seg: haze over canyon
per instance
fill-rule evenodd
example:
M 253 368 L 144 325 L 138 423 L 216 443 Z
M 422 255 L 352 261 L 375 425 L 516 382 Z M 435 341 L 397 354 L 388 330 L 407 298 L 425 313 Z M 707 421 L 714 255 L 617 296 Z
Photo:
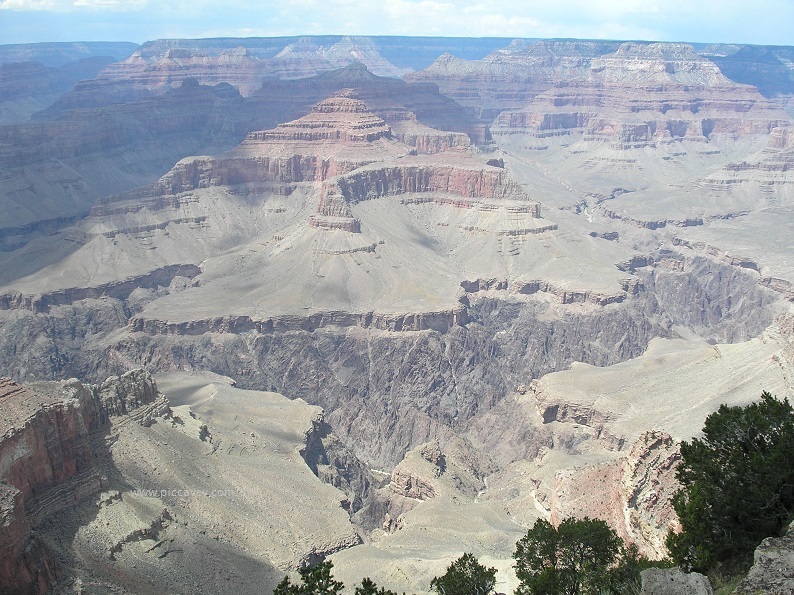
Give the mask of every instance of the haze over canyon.
M 671 504 L 680 442 L 698 435 L 706 417 L 721 404 L 745 405 L 766 392 L 794 398 L 794 47 L 535 39 L 319 36 L 286 38 L 163 39 L 142 44 L 102 42 L 0 45 L 0 556 L 0 592 L 262 593 L 305 564 L 331 558 L 337 578 L 352 586 L 366 576 L 397 592 L 428 592 L 431 580 L 466 550 L 497 569 L 497 592 L 514 590 L 513 547 L 537 519 L 600 518 L 652 560 L 666 557 L 665 534 L 678 523 Z

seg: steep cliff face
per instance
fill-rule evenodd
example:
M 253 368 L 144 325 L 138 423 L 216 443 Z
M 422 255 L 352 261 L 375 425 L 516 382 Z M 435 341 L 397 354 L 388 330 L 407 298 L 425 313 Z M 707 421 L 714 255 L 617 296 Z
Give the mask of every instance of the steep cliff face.
M 551 522 L 555 525 L 567 518 L 598 518 L 606 521 L 625 542 L 636 544 L 643 556 L 657 560 L 668 556 L 664 540 L 668 530 L 676 527 L 678 520 L 669 501 L 679 486 L 675 478 L 675 469 L 680 457 L 678 446 L 669 435 L 656 431 L 650 431 L 641 435 L 626 455 L 612 463 L 558 472 L 551 501 Z
M 417 313 L 394 321 L 343 314 L 283 318 L 266 325 L 251 319 L 219 318 L 207 321 L 168 323 L 130 314 L 124 298 L 78 301 L 37 314 L 29 310 L 8 310 L 3 320 L 3 337 L 15 337 L 2 348 L 4 366 L 21 377 L 55 377 L 69 373 L 97 379 L 141 364 L 156 370 L 207 368 L 235 378 L 242 386 L 273 389 L 323 406 L 334 432 L 365 461 L 387 466 L 396 464 L 407 449 L 453 430 L 470 418 L 483 415 L 503 399 L 510 389 L 577 361 L 604 366 L 639 356 L 652 338 L 670 336 L 673 325 L 685 325 L 716 342 L 743 341 L 761 332 L 771 322 L 775 294 L 757 285 L 751 273 L 704 259 L 682 272 L 649 273 L 644 280 L 648 290 L 608 306 L 555 305 L 526 296 L 471 293 L 457 314 L 431 316 Z M 567 410 L 550 401 L 542 405 L 551 419 L 587 424 L 597 432 L 611 405 L 584 403 L 579 406 L 585 417 L 574 413 L 577 400 L 569 391 L 562 391 L 569 396 Z M 635 441 L 631 430 L 617 426 L 611 430 L 614 441 Z M 101 338 L 126 327 L 109 345 Z M 698 358 L 711 358 L 706 350 Z
M 745 85 L 758 85 L 766 97 L 791 93 L 791 77 L 786 48 L 731 47 L 725 46 L 698 47 L 677 43 L 647 43 L 600 41 L 533 41 L 515 40 L 505 48 L 497 50 L 479 60 L 466 60 L 447 54 L 440 57 L 430 66 L 424 70 L 406 75 L 407 80 L 436 82 L 443 92 L 486 119 L 494 119 L 500 112 L 521 109 L 539 95 L 559 86 L 563 90 L 572 80 L 576 89 L 581 86 L 616 85 L 629 91 L 644 87 L 657 91 L 664 86 L 683 91 L 682 87 L 730 87 L 737 89 Z M 576 114 L 570 114 L 568 122 L 572 122 Z M 615 95 L 619 105 L 623 99 Z
M 251 114 L 243 112 L 242 97 L 228 86 L 212 88 L 187 85 L 162 97 L 149 101 L 70 113 L 54 121 L 39 121 L 0 128 L 0 162 L 7 177 L 0 194 L 7 215 L 0 226 L 0 250 L 6 252 L 20 247 L 32 239 L 61 228 L 87 212 L 96 199 L 151 182 L 185 155 L 230 148 L 239 142 L 251 127 Z
M 95 76 L 101 69 L 113 62 L 113 58 L 97 56 L 92 58 L 88 57 L 56 67 L 46 67 L 42 63 L 30 61 L 4 63 L 0 64 L 0 125 L 19 123 L 29 120 L 32 115 L 52 104 L 78 81 Z
M 480 60 L 464 60 L 449 54 L 442 55 L 429 67 L 419 72 L 406 75 L 406 81 L 430 81 L 438 84 L 442 92 L 475 112 L 478 116 L 488 120 L 493 119 L 503 110 L 520 108 L 525 105 L 536 95 L 548 89 L 559 79 L 574 77 L 586 71 L 590 60 L 615 51 L 620 44 L 615 42 L 553 41 L 528 42 L 516 40 L 504 49 L 497 50 Z
M 0 587 L 7 592 L 45 593 L 59 574 L 58 565 L 32 531 L 47 517 L 96 493 L 102 488 L 102 476 L 94 458 L 101 455 L 101 436 L 109 427 L 111 417 L 120 422 L 120 416 L 145 424 L 166 406 L 149 374 L 139 369 L 118 377 L 109 378 L 99 386 L 85 385 L 75 380 L 59 384 L 42 384 L 32 390 L 7 379 L 0 380 L 0 403 L 2 407 L 2 437 L 0 441 L 0 486 L 3 492 L 3 541 L 0 556 Z
M 221 39 L 192 40 L 186 39 L 160 40 L 146 43 L 124 60 L 109 65 L 94 78 L 81 83 L 61 101 L 63 106 L 83 107 L 116 98 L 126 101 L 164 93 L 191 78 L 207 85 L 226 83 L 236 88 L 246 98 L 261 88 L 263 79 L 295 79 L 311 77 L 356 63 L 362 64 L 375 74 L 391 77 L 400 77 L 411 69 L 398 67 L 388 61 L 379 53 L 377 44 L 368 37 L 329 37 Z
M 226 82 L 211 86 L 198 84 L 197 78 L 187 78 L 157 97 L 135 97 L 110 85 L 99 95 L 93 90 L 86 91 L 86 101 L 70 100 L 68 96 L 38 114 L 34 122 L 0 128 L 0 162 L 8 175 L 0 193 L 7 215 L 0 226 L 0 251 L 15 250 L 37 236 L 47 235 L 78 220 L 96 200 L 151 183 L 186 155 L 216 154 L 236 146 L 251 131 L 264 130 L 312 111 L 312 104 L 352 86 L 381 118 L 401 120 L 399 137 L 418 151 L 427 153 L 489 140 L 488 127 L 465 114 L 461 106 L 440 94 L 434 85 L 409 85 L 402 81 L 375 76 L 359 63 L 315 77 L 271 83 L 246 100 Z M 239 172 L 239 167 L 228 179 L 250 180 L 256 176 Z M 277 164 L 271 167 L 290 168 L 289 164 Z
M 755 88 L 736 84 L 725 77 L 714 63 L 696 53 L 693 47 L 683 44 L 644 44 L 625 43 L 615 53 L 595 58 L 589 63 L 589 70 L 570 80 L 556 82 L 552 88 L 537 95 L 528 106 L 518 111 L 505 111 L 495 120 L 500 132 L 525 131 L 539 137 L 582 133 L 586 139 L 609 140 L 614 147 L 625 148 L 683 140 L 703 141 L 723 135 L 734 137 L 768 134 L 772 129 L 789 123 L 789 117 L 779 105 L 762 97 Z

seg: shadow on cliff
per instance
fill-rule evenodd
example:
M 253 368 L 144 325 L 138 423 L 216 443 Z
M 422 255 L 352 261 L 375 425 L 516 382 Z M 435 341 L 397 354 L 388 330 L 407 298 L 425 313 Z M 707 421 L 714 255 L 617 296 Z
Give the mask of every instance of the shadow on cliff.
M 198 525 L 184 517 L 179 507 L 155 497 L 138 495 L 137 489 L 113 461 L 114 428 L 110 427 L 93 439 L 94 464 L 101 476 L 101 489 L 66 508 L 45 517 L 34 529 L 34 538 L 50 555 L 57 566 L 59 579 L 53 588 L 56 592 L 80 586 L 112 590 L 120 588 L 141 595 L 154 595 L 166 592 L 221 593 L 238 594 L 271 592 L 285 574 L 267 561 L 252 557 L 239 547 L 209 534 L 204 524 Z

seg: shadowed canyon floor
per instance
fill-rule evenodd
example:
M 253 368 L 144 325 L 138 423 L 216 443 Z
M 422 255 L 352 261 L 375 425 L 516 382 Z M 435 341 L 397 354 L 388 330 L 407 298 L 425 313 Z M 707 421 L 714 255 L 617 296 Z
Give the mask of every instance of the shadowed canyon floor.
M 92 592 L 261 592 L 304 563 L 331 556 L 337 576 L 350 587 L 366 575 L 395 591 L 420 592 L 465 550 L 498 569 L 497 591 L 510 593 L 516 585 L 510 558 L 514 545 L 536 518 L 599 517 L 654 559 L 664 556 L 663 536 L 677 521 L 670 507 L 679 441 L 697 435 L 706 416 L 722 403 L 746 404 L 764 391 L 794 397 L 794 271 L 791 240 L 794 189 L 790 88 L 753 88 L 752 71 L 729 68 L 740 46 L 520 40 L 459 57 L 433 55 L 429 44 L 410 61 L 383 38 L 284 40 L 155 41 L 76 86 L 32 121 L 0 127 L 0 163 L 7 164 L 0 200 L 7 214 L 0 227 L 0 374 L 8 377 L 0 401 L 5 426 L 0 448 L 8 525 L 20 539 L 0 545 L 31 583 Z M 160 397 L 147 396 L 140 419 L 108 397 L 73 380 L 98 383 L 140 367 L 156 375 Z M 38 427 L 55 428 L 68 477 L 51 477 L 46 463 L 13 447 L 24 439 L 37 446 Z M 89 404 L 100 422 L 63 424 L 54 411 L 82 412 Z M 53 567 L 37 566 L 13 548 L 31 542 Z M 37 490 L 52 496 L 31 499 L 21 478 L 36 469 Z

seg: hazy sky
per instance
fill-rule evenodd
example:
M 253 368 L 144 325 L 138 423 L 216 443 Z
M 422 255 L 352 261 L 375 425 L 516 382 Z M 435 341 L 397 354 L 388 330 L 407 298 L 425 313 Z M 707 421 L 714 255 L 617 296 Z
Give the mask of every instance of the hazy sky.
M 184 1 L 130 0 L 0 0 L 0 43 L 114 40 L 139 42 L 166 37 L 275 36 L 308 34 L 411 35 L 530 37 L 562 37 L 771 44 L 794 45 L 794 0 L 382 0 L 368 1 L 346 0 L 188 0 Z

